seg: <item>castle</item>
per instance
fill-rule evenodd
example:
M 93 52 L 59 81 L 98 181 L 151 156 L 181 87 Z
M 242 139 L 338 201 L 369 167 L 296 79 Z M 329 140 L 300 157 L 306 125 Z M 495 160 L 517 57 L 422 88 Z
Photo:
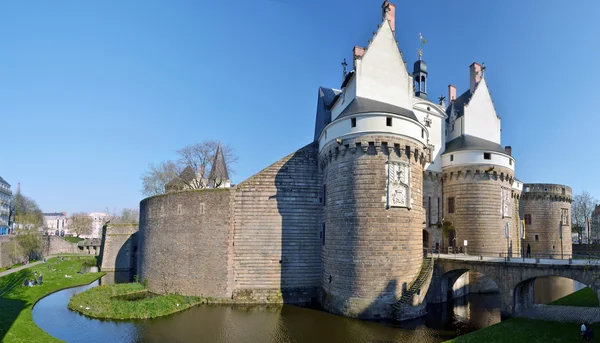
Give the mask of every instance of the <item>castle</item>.
M 353 317 L 376 318 L 409 318 L 393 306 L 415 282 L 424 267 L 424 250 L 502 256 L 521 256 L 529 243 L 532 254 L 571 254 L 570 214 L 571 188 L 550 184 L 523 184 L 515 178 L 515 160 L 510 147 L 501 146 L 501 121 L 494 108 L 482 64 L 474 63 L 469 66 L 470 87 L 458 96 L 455 86 L 449 85 L 447 101 L 430 102 L 427 92 L 429 77 L 426 64 L 420 54 L 411 71 L 407 68 L 395 37 L 395 6 L 386 0 L 382 6 L 382 22 L 367 47 L 356 46 L 353 50 L 353 68 L 345 77 L 340 89 L 320 87 L 318 93 L 314 141 L 285 157 L 234 187 L 175 192 L 144 199 L 140 205 L 140 216 L 138 272 L 153 291 L 227 298 L 241 303 L 298 302 L 317 300 L 327 311 Z M 525 240 L 520 239 L 520 219 L 526 220 Z M 564 247 L 557 238 L 567 236 Z M 413 306 L 423 306 L 423 297 Z

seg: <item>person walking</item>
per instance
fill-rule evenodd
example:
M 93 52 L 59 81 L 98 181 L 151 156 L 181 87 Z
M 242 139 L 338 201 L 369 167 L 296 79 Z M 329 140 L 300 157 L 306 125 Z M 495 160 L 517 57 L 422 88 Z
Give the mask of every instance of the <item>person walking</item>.
M 527 252 L 526 254 L 529 259 L 531 256 L 531 247 L 529 243 L 527 246 Z

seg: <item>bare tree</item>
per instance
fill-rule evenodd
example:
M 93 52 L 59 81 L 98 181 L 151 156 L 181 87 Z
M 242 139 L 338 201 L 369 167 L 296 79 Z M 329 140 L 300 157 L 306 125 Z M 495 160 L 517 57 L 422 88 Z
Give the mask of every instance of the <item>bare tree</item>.
M 13 198 L 13 203 L 10 209 L 11 214 L 16 227 L 20 229 L 29 229 L 27 230 L 42 228 L 44 221 L 42 212 L 35 201 L 19 192 L 17 192 Z
M 156 165 L 150 164 L 145 174 L 141 176 L 143 187 L 142 192 L 147 196 L 151 196 L 165 193 L 165 188 L 168 183 L 178 177 L 177 168 L 178 170 L 177 164 L 172 161 L 166 161 Z
M 80 237 L 82 235 L 87 235 L 91 234 L 92 230 L 92 218 L 86 213 L 74 213 L 71 217 L 69 226 L 69 230 L 74 233 L 75 233 L 76 237 Z
M 582 232 L 585 227 L 587 218 L 590 218 L 596 204 L 597 200 L 591 194 L 584 190 L 581 194 L 575 195 L 571 207 L 572 221 L 573 227 L 577 232 L 579 236 L 579 240 L 581 241 L 581 236 Z
M 212 140 L 208 140 L 204 142 L 188 145 L 181 149 L 176 151 L 177 156 L 177 160 L 164 162 L 156 166 L 150 165 L 149 170 L 142 176 L 143 188 L 143 193 L 148 196 L 161 194 L 167 191 L 167 189 L 177 190 L 188 189 L 202 189 L 212 185 L 218 187 L 225 180 L 215 177 L 211 181 L 211 176 L 216 175 L 233 174 L 232 166 L 238 159 L 233 150 L 230 146 L 220 144 L 220 142 Z M 219 147 L 221 148 L 223 156 L 223 163 L 219 163 L 218 170 L 213 170 L 213 166 Z M 224 163 L 225 167 L 221 167 Z

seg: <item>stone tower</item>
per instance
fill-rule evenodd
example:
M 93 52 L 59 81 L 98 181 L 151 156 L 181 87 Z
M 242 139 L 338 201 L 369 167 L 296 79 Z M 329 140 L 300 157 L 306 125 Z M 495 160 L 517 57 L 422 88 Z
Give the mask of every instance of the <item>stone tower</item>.
M 526 235 L 524 243 L 525 248 L 529 243 L 531 250 L 531 257 L 538 256 L 541 258 L 562 258 L 569 258 L 572 252 L 571 232 L 571 213 L 572 191 L 570 187 L 564 185 L 550 184 L 537 184 L 524 184 L 521 198 L 519 211 L 521 218 L 525 221 L 526 229 Z M 561 248 L 561 229 L 562 231 L 562 251 Z
M 443 247 L 475 254 L 496 255 L 518 252 L 517 224 L 518 220 L 518 206 L 517 199 L 520 183 L 515 181 L 514 172 L 515 163 L 510 147 L 503 148 L 500 142 L 500 119 L 497 115 L 483 74 L 484 68 L 476 62 L 470 65 L 470 88 L 457 98 L 455 86 L 449 86 L 449 99 L 446 148 L 442 156 L 444 213 L 443 227 L 444 235 Z
M 328 101 L 326 93 L 321 90 L 317 118 L 320 170 L 323 176 L 322 270 L 321 301 L 324 308 L 331 312 L 353 317 L 374 318 L 391 318 L 393 306 L 418 276 L 422 263 L 422 231 L 424 216 L 422 190 L 428 131 L 412 110 L 414 92 L 411 79 L 394 38 L 394 5 L 386 0 L 382 6 L 383 21 L 367 48 L 354 47 L 354 69 L 347 74 L 343 82 L 341 91 L 333 91 L 334 97 Z

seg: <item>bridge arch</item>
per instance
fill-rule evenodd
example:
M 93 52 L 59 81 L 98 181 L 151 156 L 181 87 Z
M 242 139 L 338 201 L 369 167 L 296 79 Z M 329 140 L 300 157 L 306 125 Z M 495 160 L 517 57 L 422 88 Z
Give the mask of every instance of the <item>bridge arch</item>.
M 446 302 L 456 298 L 464 296 L 470 293 L 499 293 L 499 283 L 491 277 L 485 274 L 470 268 L 459 268 L 447 271 L 438 270 L 437 283 L 432 282 L 432 287 L 438 287 L 438 289 L 429 289 L 432 294 L 429 298 L 432 303 Z
M 561 275 L 545 275 L 541 276 L 537 276 L 526 279 L 516 284 L 513 290 L 513 313 L 518 313 L 535 305 L 535 281 L 541 278 L 552 277 L 558 277 L 578 282 L 592 288 L 598 298 L 598 289 L 594 285 L 586 284 L 584 279 L 578 277 L 574 278 Z

